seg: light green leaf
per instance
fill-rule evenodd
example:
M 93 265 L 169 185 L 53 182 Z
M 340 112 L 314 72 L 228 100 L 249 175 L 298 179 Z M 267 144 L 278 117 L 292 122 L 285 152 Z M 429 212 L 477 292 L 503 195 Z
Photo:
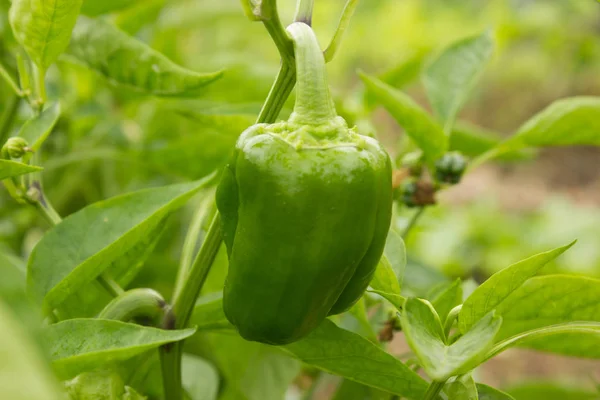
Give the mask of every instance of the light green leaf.
M 32 61 L 41 69 L 45 70 L 54 63 L 61 53 L 66 49 L 83 0 L 13 0 L 9 13 L 9 20 L 16 39 L 25 49 Z
M 590 339 L 594 342 L 590 349 L 590 356 L 594 358 L 594 350 L 597 355 L 597 351 L 593 346 L 597 346 L 600 340 L 600 322 L 570 322 L 561 324 L 547 326 L 520 333 L 507 339 L 502 340 L 495 344 L 486 355 L 486 359 L 489 359 L 511 347 L 536 340 L 547 339 L 553 337 L 560 337 L 561 341 L 568 340 L 581 340 Z M 585 353 L 580 356 L 589 356 Z
M 203 180 L 194 182 L 144 190 L 119 196 L 93 204 L 68 217 L 45 234 L 33 250 L 28 263 L 28 286 L 37 301 L 50 308 L 58 306 L 63 300 L 99 275 L 115 261 L 147 236 L 168 214 L 184 204 L 193 195 L 210 182 L 213 175 Z
M 580 145 L 589 145 L 600 146 L 600 117 L 600 97 L 582 96 L 563 99 L 556 101 L 530 119 L 512 136 L 504 142 L 475 159 L 472 164 L 479 164 L 489 159 L 526 147 L 569 146 Z
M 449 46 L 432 62 L 426 68 L 423 75 L 423 82 L 433 109 L 442 122 L 447 133 L 451 131 L 456 115 L 467 99 L 472 89 L 479 79 L 492 54 L 494 43 L 490 30 L 482 34 L 461 40 Z
M 580 387 L 570 386 L 554 382 L 531 382 L 512 387 L 510 387 L 507 391 L 513 396 L 514 400 L 548 400 L 552 399 L 569 400 L 598 400 L 598 391 L 587 390 Z M 492 398 L 488 400 L 497 400 Z
M 18 325 L 15 319 L 2 302 L 0 302 L 0 398 L 15 400 L 57 400 L 62 399 L 58 386 L 49 367 L 30 338 L 27 331 Z
M 65 388 L 70 400 L 123 400 L 125 393 L 125 386 L 123 381 L 120 376 L 116 372 L 109 370 L 98 370 L 96 371 L 83 373 L 70 380 L 65 382 Z
M 47 138 L 58 121 L 61 112 L 59 103 L 55 103 L 47 108 L 40 114 L 27 121 L 22 127 L 19 133 L 19 136 L 25 139 L 29 143 L 29 147 L 34 151 L 38 151 Z
M 462 303 L 463 292 L 462 287 L 462 283 L 460 279 L 456 279 L 455 281 L 449 284 L 442 284 L 438 291 L 431 296 L 430 300 L 440 319 L 443 323 L 445 321 L 449 313 L 453 308 Z
M 432 163 L 446 152 L 448 145 L 448 139 L 443 130 L 432 117 L 407 95 L 377 79 L 361 72 L 360 76 L 369 92 L 374 96 L 378 103 L 382 104 L 405 130 L 407 135 L 419 146 L 427 160 Z
M 83 3 L 81 7 L 81 13 L 88 16 L 92 17 L 113 12 L 118 11 L 133 5 L 136 3 L 136 0 L 104 0 L 100 1 L 96 0 L 83 0 Z
M 535 275 L 549 262 L 553 260 L 572 246 L 576 242 L 573 242 L 565 246 L 546 252 L 538 254 L 510 266 L 493 275 L 480 286 L 466 299 L 459 315 L 459 327 L 461 332 L 465 332 L 482 317 L 495 308 L 530 278 Z
M 484 384 L 478 383 L 476 384 L 479 398 L 479 400 L 516 400 L 508 394 L 496 389 Z M 534 400 L 529 398 L 526 400 Z M 543 399 L 546 400 L 548 399 Z
M 400 294 L 404 271 L 406 264 L 406 252 L 404 243 L 401 237 L 395 232 L 390 230 L 387 237 L 384 253 L 378 265 L 373 278 L 370 284 L 371 288 L 371 292 L 379 294 L 400 309 L 405 299 Z
M 118 361 L 122 361 L 144 352 L 158 347 L 164 344 L 180 341 L 194 334 L 195 329 L 175 330 L 164 330 L 111 320 L 91 319 L 71 319 L 51 325 L 44 330 L 44 340 L 49 350 L 53 365 L 58 374 L 63 377 L 71 377 L 83 372 Z
M 444 391 L 447 395 L 449 400 L 479 400 L 478 391 L 475 382 L 470 374 L 466 374 L 459 377 L 448 383 L 444 387 Z
M 502 138 L 500 134 L 488 130 L 462 121 L 458 121 L 453 128 L 450 136 L 449 151 L 458 151 L 468 157 L 474 158 L 483 154 L 497 146 L 502 142 Z M 499 156 L 497 160 L 506 161 L 511 161 L 531 159 L 535 152 L 530 150 L 520 149 L 513 151 L 507 152 Z
M 493 311 L 480 320 L 473 328 L 451 345 L 446 345 L 442 325 L 436 312 L 432 305 L 426 300 L 414 298 L 410 298 L 405 301 L 404 309 L 401 315 L 401 323 L 408 343 L 419 359 L 424 369 L 431 378 L 438 381 L 444 381 L 453 376 L 464 374 L 469 372 L 479 364 L 493 343 L 502 322 L 502 318 L 494 316 Z
M 188 354 L 184 354 L 182 361 L 182 383 L 185 390 L 192 400 L 216 400 L 219 388 L 219 376 L 217 371 L 214 366 L 201 358 Z
M 33 172 L 42 170 L 42 168 L 25 164 L 18 162 L 10 160 L 0 160 L 0 180 L 18 176 Z
M 136 39 L 128 35 L 106 21 L 80 17 L 73 33 L 73 37 L 67 52 L 71 59 L 90 68 L 106 78 L 112 83 L 126 86 L 137 91 L 158 96 L 194 96 L 198 94 L 200 89 L 222 76 L 221 72 L 204 74 L 191 71 L 175 64 L 163 55 Z
M 359 324 L 360 330 L 354 330 L 354 332 L 358 333 L 364 336 L 369 340 L 374 343 L 379 343 L 378 340 L 377 335 L 374 330 L 372 324 L 370 323 L 365 302 L 364 297 L 361 297 L 351 308 L 349 312 L 356 320 Z
M 363 337 L 338 327 L 327 319 L 314 331 L 305 338 L 297 342 L 281 347 L 302 361 L 321 370 L 338 375 L 353 381 L 411 399 L 421 399 L 427 388 L 427 383 L 414 372 L 397 359 Z

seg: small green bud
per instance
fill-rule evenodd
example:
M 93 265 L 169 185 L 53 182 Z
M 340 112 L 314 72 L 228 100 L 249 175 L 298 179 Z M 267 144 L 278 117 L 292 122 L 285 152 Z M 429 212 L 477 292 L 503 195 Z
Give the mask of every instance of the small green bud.
M 456 184 L 460 181 L 468 163 L 465 157 L 460 152 L 449 152 L 435 162 L 435 169 L 436 167 L 435 176 L 438 181 L 451 184 Z
M 8 155 L 11 158 L 20 158 L 24 156 L 26 152 L 30 152 L 32 150 L 27 146 L 29 146 L 28 142 L 24 139 L 20 137 L 10 137 L 7 141 L 2 150 L 3 153 Z
M 412 152 L 404 155 L 401 160 L 401 166 L 409 171 L 409 174 L 414 177 L 419 177 L 422 175 L 423 167 L 423 157 L 421 152 Z

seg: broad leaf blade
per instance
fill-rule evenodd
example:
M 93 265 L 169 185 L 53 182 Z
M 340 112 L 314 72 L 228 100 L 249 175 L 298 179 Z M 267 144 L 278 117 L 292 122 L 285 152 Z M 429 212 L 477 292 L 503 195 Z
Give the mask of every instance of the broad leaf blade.
M 100 1 L 96 0 L 84 0 L 81 9 L 81 13 L 85 15 L 93 17 L 96 16 L 113 12 L 118 11 L 133 5 L 136 4 L 136 0 L 104 0 Z
M 400 294 L 404 271 L 406 264 L 406 252 L 404 243 L 401 237 L 395 232 L 390 230 L 387 237 L 384 253 L 378 265 L 375 273 L 370 285 L 373 292 L 381 295 L 399 309 L 403 306 L 404 299 Z
M 383 105 L 404 129 L 406 133 L 421 149 L 429 162 L 433 162 L 438 158 L 444 154 L 448 147 L 448 139 L 441 128 L 425 110 L 424 110 L 408 96 L 402 92 L 373 77 L 363 74 L 359 75 L 369 91 L 379 103 Z
M 73 37 L 67 53 L 76 61 L 99 73 L 113 83 L 126 86 L 137 91 L 158 96 L 192 96 L 197 95 L 200 89 L 222 76 L 221 72 L 204 74 L 191 71 L 174 63 L 157 51 L 123 32 L 116 27 L 104 21 L 80 17 L 73 33 Z
M 195 329 L 175 330 L 164 330 L 111 320 L 89 319 L 73 319 L 51 325 L 44 331 L 44 340 L 48 347 L 55 370 L 63 377 L 69 377 L 117 361 L 123 361 L 148 350 L 153 349 L 165 344 L 180 341 L 194 334 Z
M 147 233 L 165 218 L 168 214 L 182 205 L 210 181 L 210 177 L 204 180 L 183 184 L 178 184 L 160 188 L 148 189 L 116 197 L 93 204 L 68 217 L 52 229 L 41 239 L 32 252 L 28 266 L 28 286 L 37 301 L 48 307 L 56 307 L 71 294 L 98 276 L 116 260 L 139 242 L 145 239 Z
M 342 376 L 347 379 L 411 399 L 421 399 L 427 388 L 427 383 L 414 372 L 397 359 L 363 337 L 338 327 L 327 319 L 314 331 L 305 338 L 297 342 L 284 346 L 283 348 L 302 361 L 312 366 L 330 373 Z
M 449 133 L 458 112 L 465 102 L 473 87 L 479 79 L 493 52 L 493 40 L 490 30 L 480 35 L 464 39 L 451 45 L 446 49 L 431 63 L 427 66 L 423 75 L 423 82 L 432 107 L 442 122 L 447 133 Z
M 27 121 L 22 127 L 19 133 L 19 136 L 25 139 L 29 143 L 29 147 L 34 151 L 38 151 L 47 138 L 58 121 L 61 112 L 59 103 L 54 103 L 53 105 L 47 108 L 40 114 Z
M 568 245 L 546 252 L 538 254 L 510 266 L 493 275 L 474 291 L 465 301 L 459 315 L 459 325 L 460 331 L 464 333 L 476 322 L 490 311 L 494 309 L 505 299 L 509 296 L 530 278 L 535 275 L 549 262 L 553 260 L 572 246 L 576 242 L 573 242 Z
M 0 160 L 0 180 L 15 177 L 29 173 L 38 171 L 42 170 L 42 168 L 25 164 L 18 162 L 10 160 Z
M 29 56 L 40 69 L 45 70 L 54 63 L 61 53 L 66 49 L 83 0 L 13 0 L 9 14 L 10 23 L 16 39 L 25 49 Z
M 26 330 L 20 327 L 6 307 L 0 301 L 0 353 L 1 357 L 0 368 L 0 399 L 27 400 L 31 399 L 42 400 L 57 400 L 62 399 L 58 384 L 55 380 L 50 369 L 36 347 L 28 336 Z
M 470 374 L 466 374 L 457 378 L 451 382 L 447 383 L 444 387 L 444 391 L 448 396 L 448 400 L 478 400 L 478 391 L 475 382 Z
M 444 381 L 453 376 L 467 373 L 478 365 L 492 345 L 502 322 L 501 318 L 495 317 L 493 312 L 489 313 L 454 343 L 448 347 L 445 343 L 445 337 L 441 323 L 432 305 L 424 299 L 411 298 L 406 301 L 401 318 L 402 328 L 405 333 L 407 341 L 417 356 L 428 375 L 435 380 Z
M 496 389 L 484 384 L 478 383 L 476 385 L 478 393 L 479 400 L 516 400 L 512 396 L 506 393 Z M 529 398 L 526 400 L 534 400 Z M 543 399 L 546 400 L 548 399 Z

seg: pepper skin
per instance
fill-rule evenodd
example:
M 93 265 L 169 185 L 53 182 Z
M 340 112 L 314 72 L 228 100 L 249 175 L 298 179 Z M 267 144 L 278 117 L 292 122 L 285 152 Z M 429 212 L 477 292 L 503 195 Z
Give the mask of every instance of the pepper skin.
M 223 225 L 224 238 L 229 258 L 229 269 L 224 290 L 224 310 L 227 317 L 243 337 L 249 340 L 278 345 L 294 342 L 307 335 L 329 315 L 340 313 L 350 308 L 362 295 L 370 281 L 383 251 L 390 223 L 392 203 L 391 163 L 388 155 L 376 140 L 349 129 L 343 118 L 337 116 L 326 83 L 323 56 L 311 28 L 302 23 L 294 23 L 288 29 L 295 45 L 298 80 L 296 105 L 289 121 L 272 124 L 257 124 L 246 130 L 238 139 L 235 150 L 223 174 L 217 193 L 217 203 Z

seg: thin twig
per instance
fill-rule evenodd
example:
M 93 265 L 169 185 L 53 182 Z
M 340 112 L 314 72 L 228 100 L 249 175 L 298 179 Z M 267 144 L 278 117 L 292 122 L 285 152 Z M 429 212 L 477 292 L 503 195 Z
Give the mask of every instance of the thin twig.
M 424 212 L 426 208 L 424 207 L 420 207 L 413 215 L 402 235 L 402 239 L 406 240 L 412 229 L 413 229 L 417 222 Z

